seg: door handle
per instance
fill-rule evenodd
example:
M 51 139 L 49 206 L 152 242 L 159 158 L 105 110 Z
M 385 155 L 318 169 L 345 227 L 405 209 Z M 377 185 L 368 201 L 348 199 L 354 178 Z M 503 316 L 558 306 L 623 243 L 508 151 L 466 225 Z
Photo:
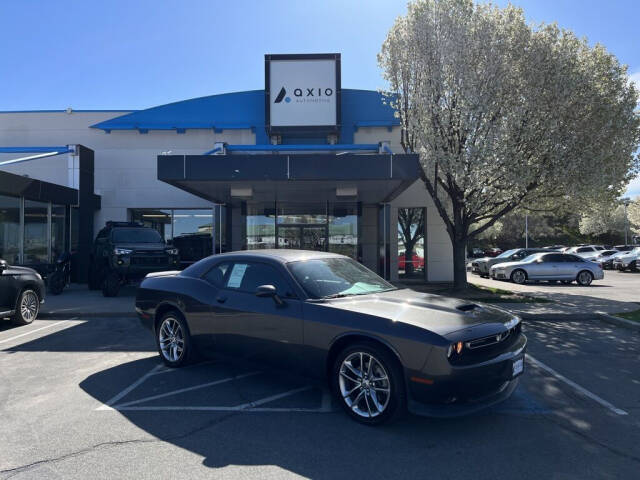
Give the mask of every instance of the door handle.
M 222 303 L 226 302 L 227 298 L 226 296 L 218 296 L 216 299 L 216 300 L 218 303 Z

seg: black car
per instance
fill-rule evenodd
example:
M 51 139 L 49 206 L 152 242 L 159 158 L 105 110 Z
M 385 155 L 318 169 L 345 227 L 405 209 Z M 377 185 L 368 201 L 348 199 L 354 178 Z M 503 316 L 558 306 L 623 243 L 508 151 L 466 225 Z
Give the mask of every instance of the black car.
M 5 260 L 0 259 L 0 318 L 5 318 L 10 317 L 15 324 L 20 325 L 30 324 L 36 319 L 39 312 L 40 304 L 44 302 L 45 294 L 45 285 L 40 275 L 34 270 L 30 268 L 14 266 L 10 266 Z
M 200 353 L 214 352 L 239 356 L 253 361 L 275 363 L 285 368 L 327 378 L 337 400 L 349 415 L 363 423 L 376 424 L 388 420 L 408 407 L 414 413 L 436 416 L 450 416 L 468 413 L 504 400 L 512 393 L 523 370 L 526 338 L 522 333 L 520 318 L 498 308 L 395 287 L 354 260 L 338 254 L 280 249 L 225 253 L 205 258 L 181 272 L 153 273 L 146 277 L 137 291 L 136 311 L 144 325 L 153 331 L 160 356 L 167 366 L 184 366 Z
M 156 230 L 133 222 L 110 222 L 97 234 L 91 256 L 89 272 L 89 288 L 94 290 L 101 288 L 105 297 L 117 296 L 121 286 L 127 283 L 140 280 L 149 273 L 179 268 L 179 254 L 178 249 L 167 245 Z

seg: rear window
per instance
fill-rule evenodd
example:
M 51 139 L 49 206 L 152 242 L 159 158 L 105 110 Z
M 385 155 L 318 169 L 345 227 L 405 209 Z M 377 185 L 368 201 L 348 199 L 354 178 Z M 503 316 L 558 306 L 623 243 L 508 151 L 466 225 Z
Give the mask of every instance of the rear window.
M 113 230 L 112 235 L 112 241 L 115 243 L 162 243 L 162 239 L 160 235 L 156 230 L 148 228 L 118 228 Z

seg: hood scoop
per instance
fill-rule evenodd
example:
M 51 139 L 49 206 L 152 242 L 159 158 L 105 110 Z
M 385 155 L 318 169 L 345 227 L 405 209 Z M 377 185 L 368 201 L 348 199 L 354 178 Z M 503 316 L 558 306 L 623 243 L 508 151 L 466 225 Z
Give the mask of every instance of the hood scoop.
M 463 312 L 467 312 L 472 311 L 476 309 L 480 309 L 482 308 L 478 305 L 474 304 L 465 304 L 463 305 L 457 306 L 456 309 Z

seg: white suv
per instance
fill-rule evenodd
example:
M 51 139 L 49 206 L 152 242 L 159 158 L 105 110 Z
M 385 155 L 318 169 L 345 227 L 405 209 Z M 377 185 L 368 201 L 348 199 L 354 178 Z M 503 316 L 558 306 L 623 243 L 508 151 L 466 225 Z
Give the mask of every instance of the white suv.
M 572 247 L 563 253 L 574 254 L 583 258 L 587 260 L 592 260 L 596 258 L 601 252 L 605 250 L 604 246 L 587 245 L 589 246 L 582 246 Z

